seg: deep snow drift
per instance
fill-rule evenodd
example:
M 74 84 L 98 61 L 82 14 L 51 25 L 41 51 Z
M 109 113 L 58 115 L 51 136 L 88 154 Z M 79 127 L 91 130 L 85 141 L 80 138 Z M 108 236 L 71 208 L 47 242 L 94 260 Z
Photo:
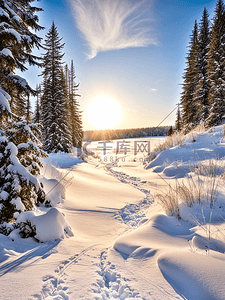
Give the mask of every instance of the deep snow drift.
M 225 147 L 223 127 L 219 126 L 208 131 L 191 133 L 183 139 L 182 144 L 158 153 L 155 158 L 144 165 L 130 153 L 123 159 L 110 163 L 102 159 L 89 157 L 84 163 L 74 155 L 58 154 L 52 155 L 46 162 L 39 180 L 43 183 L 49 198 L 54 203 L 54 208 L 46 208 L 40 207 L 38 211 L 23 213 L 18 218 L 28 219 L 40 229 L 37 238 L 45 243 L 39 243 L 33 238 L 21 239 L 15 230 L 7 237 L 0 234 L 0 276 L 1 290 L 0 299 L 82 299 L 89 300 L 115 299 L 119 300 L 137 299 L 141 300 L 162 299 L 225 299 L 225 287 L 224 283 L 225 273 L 225 233 L 224 166 Z M 170 189 L 172 197 L 165 196 L 166 201 L 177 197 L 176 215 L 167 204 L 163 209 L 158 200 L 157 194 L 167 195 Z M 191 193 L 188 188 L 199 189 L 198 193 Z M 50 160 L 59 167 L 51 166 Z M 179 191 L 187 191 L 185 195 Z

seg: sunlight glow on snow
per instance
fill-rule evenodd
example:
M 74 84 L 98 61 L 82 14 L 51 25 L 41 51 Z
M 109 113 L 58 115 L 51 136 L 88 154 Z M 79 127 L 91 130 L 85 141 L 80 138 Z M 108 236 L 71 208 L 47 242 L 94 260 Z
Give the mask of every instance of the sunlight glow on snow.
M 122 113 L 121 114 L 121 109 L 117 102 L 113 99 L 107 96 L 101 96 L 97 98 L 89 105 L 87 112 L 87 117 L 90 123 L 100 129 L 110 129 L 117 125 L 121 119 Z

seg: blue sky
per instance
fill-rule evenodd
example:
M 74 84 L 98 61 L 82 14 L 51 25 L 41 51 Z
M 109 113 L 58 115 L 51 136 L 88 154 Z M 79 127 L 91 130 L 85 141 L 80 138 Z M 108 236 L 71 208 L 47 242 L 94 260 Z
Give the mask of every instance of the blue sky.
M 40 0 L 39 5 L 45 10 L 39 14 L 41 23 L 46 29 L 39 34 L 44 37 L 54 20 L 60 35 L 65 43 L 65 61 L 69 62 L 73 58 L 76 71 L 77 81 L 80 85 L 79 90 L 80 96 L 79 100 L 81 109 L 83 113 L 83 124 L 85 130 L 96 129 L 88 120 L 86 114 L 89 106 L 94 99 L 104 95 L 112 98 L 120 105 L 122 113 L 122 119 L 114 128 L 132 128 L 156 126 L 175 106 L 180 97 L 182 78 L 189 39 L 195 20 L 200 21 L 205 6 L 212 19 L 216 1 L 195 1 L 191 0 L 183 1 L 171 1 L 147 0 L 142 2 L 133 0 L 91 0 L 96 5 L 91 8 L 89 0 L 62 0 L 52 1 Z M 41 80 L 37 75 L 42 71 L 32 68 L 24 75 L 33 87 Z M 174 112 L 162 125 L 169 125 L 174 124 L 175 114 Z M 110 112 L 109 106 L 104 113 Z M 126 12 L 128 18 L 123 18 Z

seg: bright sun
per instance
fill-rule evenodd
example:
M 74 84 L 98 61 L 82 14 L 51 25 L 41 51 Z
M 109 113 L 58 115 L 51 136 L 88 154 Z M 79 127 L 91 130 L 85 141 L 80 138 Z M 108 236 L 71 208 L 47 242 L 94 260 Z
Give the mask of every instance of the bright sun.
M 107 96 L 101 96 L 97 98 L 89 105 L 87 112 L 87 117 L 90 123 L 96 127 L 100 129 L 110 129 L 114 127 L 114 126 L 118 124 L 121 118 L 121 111 L 120 107 L 115 100 Z

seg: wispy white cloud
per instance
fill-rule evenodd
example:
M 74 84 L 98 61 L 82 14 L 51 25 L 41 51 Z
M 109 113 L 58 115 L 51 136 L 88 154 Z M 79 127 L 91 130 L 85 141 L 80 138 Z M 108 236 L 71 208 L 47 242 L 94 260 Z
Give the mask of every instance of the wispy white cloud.
M 88 57 L 92 58 L 96 56 L 98 52 L 125 48 L 146 46 L 149 44 L 156 44 L 156 40 L 152 32 L 152 29 L 150 25 L 150 13 L 149 4 L 152 0 L 145 1 L 123 0 L 70 0 L 72 5 L 77 26 L 88 43 L 90 50 Z

